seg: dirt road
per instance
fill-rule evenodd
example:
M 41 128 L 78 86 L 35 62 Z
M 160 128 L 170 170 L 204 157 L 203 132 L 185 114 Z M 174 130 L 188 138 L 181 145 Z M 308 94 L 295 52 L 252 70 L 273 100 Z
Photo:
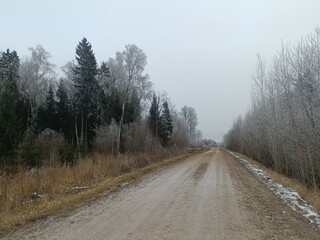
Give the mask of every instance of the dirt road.
M 302 217 L 289 208 L 243 167 L 240 163 L 227 153 L 218 149 L 213 150 L 191 157 L 181 162 L 153 173 L 134 183 L 129 184 L 116 192 L 64 216 L 55 217 L 35 223 L 7 236 L 6 239 L 93 239 L 97 240 L 128 239 L 179 239 L 183 240 L 188 239 L 196 240 L 201 239 L 247 239 L 320 239 L 320 233 L 315 226 L 311 225 Z

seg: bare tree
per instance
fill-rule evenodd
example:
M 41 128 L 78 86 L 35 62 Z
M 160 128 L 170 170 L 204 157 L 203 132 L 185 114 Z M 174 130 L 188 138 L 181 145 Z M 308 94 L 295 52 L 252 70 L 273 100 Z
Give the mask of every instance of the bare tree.
M 51 56 L 40 44 L 35 48 L 28 48 L 31 53 L 31 57 L 28 57 L 21 61 L 20 70 L 20 79 L 19 86 L 20 90 L 24 97 L 28 100 L 31 114 L 28 118 L 35 118 L 36 114 L 36 110 L 39 105 L 45 101 L 45 95 L 47 92 L 49 85 L 52 84 L 55 79 L 56 75 L 54 71 L 55 65 L 51 64 L 49 60 Z
M 228 133 L 225 138 L 225 143 L 231 148 L 237 151 L 242 151 L 278 171 L 298 179 L 307 185 L 317 189 L 320 185 L 320 150 L 320 37 L 320 30 L 318 26 L 314 32 L 302 38 L 296 45 L 292 46 L 282 43 L 281 49 L 276 54 L 268 69 L 262 60 L 258 56 L 257 71 L 253 78 L 254 82 L 252 93 L 252 100 L 250 109 L 244 118 L 241 125 L 235 124 Z M 240 129 L 240 134 L 235 133 Z
M 170 141 L 170 145 L 179 149 L 182 149 L 187 147 L 190 145 L 189 136 L 189 129 L 188 125 L 184 119 L 177 114 L 173 114 L 173 132 Z
M 28 48 L 31 53 L 31 57 L 26 58 L 21 61 L 20 72 L 20 81 L 19 86 L 22 93 L 29 99 L 32 106 L 36 106 L 45 101 L 45 94 L 48 89 L 48 86 L 52 83 L 55 78 L 55 74 L 54 70 L 55 66 L 48 61 L 51 56 L 40 44 L 35 48 Z
M 189 139 L 190 137 L 191 142 L 195 140 L 196 134 L 196 128 L 198 124 L 198 121 L 196 112 L 194 108 L 186 106 L 185 106 L 181 108 L 181 112 L 180 113 L 181 117 L 185 120 L 188 125 Z
M 120 118 L 118 135 L 117 144 L 117 149 L 118 155 L 120 152 L 121 136 L 122 132 L 124 117 L 126 109 L 126 105 L 128 101 L 134 93 L 138 95 L 139 99 L 142 99 L 148 97 L 151 91 L 151 84 L 149 80 L 149 75 L 144 74 L 144 70 L 147 63 L 147 58 L 144 52 L 135 45 L 128 44 L 123 52 L 117 52 L 116 59 L 109 59 L 107 65 L 110 70 L 110 75 L 112 86 L 116 87 L 118 94 L 119 92 L 122 107 L 121 118 Z

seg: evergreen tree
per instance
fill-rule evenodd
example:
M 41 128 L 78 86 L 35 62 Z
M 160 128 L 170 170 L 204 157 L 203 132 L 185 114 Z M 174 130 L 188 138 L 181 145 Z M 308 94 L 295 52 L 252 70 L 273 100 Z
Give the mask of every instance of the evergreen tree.
M 162 106 L 163 106 L 162 112 L 160 117 L 159 126 L 159 136 L 164 146 L 166 146 L 171 137 L 173 130 L 173 122 L 172 117 L 170 113 L 167 101 L 165 101 Z
M 41 104 L 37 109 L 36 120 L 36 129 L 35 133 L 41 133 L 44 129 L 48 128 L 52 130 L 57 131 L 59 130 L 59 126 L 57 108 L 57 103 L 55 99 L 55 95 L 52 84 L 50 85 L 46 95 L 45 98 L 45 103 Z
M 72 138 L 73 132 L 72 119 L 71 107 L 70 102 L 65 84 L 61 80 L 56 91 L 57 101 L 56 103 L 57 109 L 58 129 L 60 133 L 63 133 L 66 139 L 70 142 Z
M 19 65 L 20 61 L 18 56 L 15 51 L 11 52 L 10 52 L 9 48 L 6 52 L 3 52 L 0 58 L 0 80 L 1 84 L 0 95 L 0 153 L 5 155 L 12 154 L 15 148 L 19 142 L 22 138 L 23 133 L 25 129 L 23 124 L 24 120 L 22 117 L 23 107 L 24 107 L 22 99 L 18 89 L 17 82 L 19 78 Z
M 49 128 L 53 130 L 58 131 L 58 125 L 57 108 L 57 104 L 55 100 L 55 94 L 52 85 L 50 85 L 49 88 L 46 98 L 46 113 L 48 121 L 48 125 L 47 128 Z
M 36 135 L 42 132 L 44 129 L 49 128 L 49 126 L 47 110 L 46 104 L 42 104 L 36 108 L 36 114 L 33 114 L 34 118 L 35 118 L 32 122 L 31 129 L 32 127 L 32 133 Z
M 103 114 L 103 120 L 105 124 L 109 125 L 114 118 L 117 123 L 118 123 L 120 119 L 121 115 L 121 106 L 120 101 L 116 92 L 112 92 L 111 95 L 107 96 L 105 96 L 105 100 L 103 102 L 104 109 Z
M 137 93 L 138 92 L 134 90 L 130 99 L 127 103 L 127 110 L 124 116 L 124 123 L 127 124 L 132 122 L 136 122 L 140 120 L 141 112 L 140 99 Z
M 97 98 L 96 100 L 97 104 L 96 109 L 96 126 L 105 125 L 107 124 L 107 122 L 105 118 L 105 113 L 107 110 L 107 97 L 104 92 L 102 88 L 99 86 L 98 85 L 97 94 Z
M 104 81 L 109 78 L 110 78 L 110 70 L 106 63 L 107 62 L 102 62 L 100 67 L 98 71 L 99 77 L 100 77 L 102 81 L 107 83 L 109 81 Z M 109 86 L 105 86 L 103 87 L 109 88 Z
M 96 80 L 96 76 L 98 72 L 97 65 L 94 53 L 93 53 L 91 44 L 87 40 L 86 38 L 83 38 L 76 48 L 76 59 L 78 63 L 78 66 L 74 68 L 75 77 L 74 84 L 77 90 L 75 97 L 76 97 L 76 102 L 79 113 L 81 125 L 80 130 L 80 144 L 86 149 L 88 148 L 88 144 L 90 144 L 94 136 L 94 129 L 96 126 L 96 122 L 98 91 L 98 85 Z
M 154 135 L 154 136 L 158 137 L 158 133 L 159 121 L 160 117 L 159 104 L 157 98 L 157 97 L 154 93 L 153 98 L 149 112 L 148 119 L 148 123 L 149 127 Z

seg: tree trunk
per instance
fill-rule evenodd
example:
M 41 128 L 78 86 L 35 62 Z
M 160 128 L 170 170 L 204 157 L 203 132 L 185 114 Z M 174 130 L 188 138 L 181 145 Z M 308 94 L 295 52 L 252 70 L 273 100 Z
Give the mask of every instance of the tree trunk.
M 305 176 L 304 167 L 304 163 L 302 157 L 301 150 L 299 144 L 299 140 L 296 121 L 293 114 L 291 105 L 290 104 L 289 111 L 290 117 L 291 127 L 293 131 L 293 139 L 295 147 L 296 154 L 300 170 L 299 176 L 301 181 L 305 184 L 305 180 L 306 180 Z
M 315 173 L 313 161 L 309 150 L 308 148 L 308 156 L 311 169 L 312 183 L 314 191 L 315 190 L 317 190 L 317 184 L 315 176 Z
M 80 139 L 81 143 L 81 144 L 83 148 L 84 138 L 84 113 L 82 109 L 81 125 L 81 138 L 80 136 L 81 140 Z
M 84 144 L 85 150 L 88 150 L 88 119 L 86 115 L 85 118 L 85 135 Z
M 119 157 L 120 151 L 121 138 L 122 128 L 124 118 L 125 106 L 125 101 L 122 105 L 122 111 L 121 118 L 119 123 L 119 127 L 117 141 L 118 139 L 117 144 L 117 154 Z
M 80 146 L 78 134 L 77 123 L 77 119 L 75 116 L 75 127 L 76 141 L 78 149 L 79 150 L 80 150 Z

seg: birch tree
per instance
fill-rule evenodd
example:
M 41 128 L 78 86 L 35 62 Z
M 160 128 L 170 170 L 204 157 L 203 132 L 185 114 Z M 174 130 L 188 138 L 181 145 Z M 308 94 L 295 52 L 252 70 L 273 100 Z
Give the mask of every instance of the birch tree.
M 182 106 L 180 113 L 181 117 L 185 120 L 188 125 L 189 139 L 190 137 L 191 143 L 194 139 L 195 141 L 196 133 L 196 128 L 198 124 L 198 121 L 196 112 L 194 108 L 188 106 L 184 106 L 183 108 Z
M 111 82 L 112 82 L 120 97 L 121 105 L 121 115 L 119 123 L 119 128 L 117 140 L 117 153 L 120 153 L 121 140 L 121 136 L 123 127 L 124 117 L 127 109 L 126 109 L 128 102 L 135 93 L 139 99 L 146 98 L 150 93 L 151 88 L 151 84 L 149 81 L 149 76 L 146 74 L 144 74 L 144 70 L 147 63 L 147 58 L 144 52 L 135 45 L 128 44 L 123 52 L 117 52 L 116 59 L 109 59 L 108 64 L 110 71 Z
M 37 108 L 45 102 L 46 94 L 48 90 L 49 86 L 54 80 L 56 75 L 54 70 L 56 66 L 50 62 L 51 55 L 40 45 L 35 48 L 30 47 L 29 50 L 31 52 L 31 56 L 26 58 L 22 60 L 19 68 L 20 74 L 19 88 L 24 98 L 28 100 L 28 104 L 30 108 L 28 112 L 30 112 L 28 119 L 28 129 L 33 123 L 34 125 L 37 115 Z

